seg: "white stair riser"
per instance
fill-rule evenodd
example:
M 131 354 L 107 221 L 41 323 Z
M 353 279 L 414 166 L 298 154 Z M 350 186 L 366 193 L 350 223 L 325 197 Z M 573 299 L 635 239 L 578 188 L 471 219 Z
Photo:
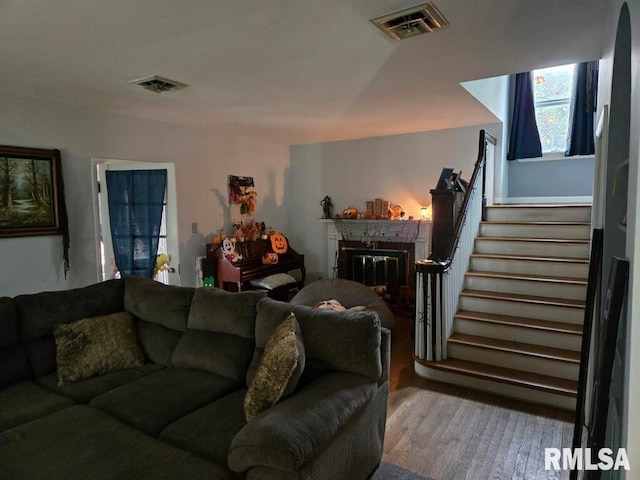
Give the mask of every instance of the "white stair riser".
M 467 289 L 507 293 L 521 294 L 569 299 L 582 300 L 586 299 L 586 285 L 578 285 L 570 283 L 521 280 L 507 279 L 484 277 L 478 277 L 467 275 L 465 279 L 465 285 Z
M 588 264 L 584 263 L 557 262 L 529 260 L 501 259 L 492 259 L 471 257 L 470 270 L 492 272 L 540 275 L 546 275 L 566 277 L 584 278 L 588 278 Z
M 575 411 L 576 400 L 575 397 L 567 396 L 510 384 L 508 383 L 497 382 L 485 379 L 429 368 L 416 362 L 414 365 L 414 371 L 421 377 L 456 385 L 493 394 L 539 404 L 552 406 L 558 408 L 570 411 Z
M 479 312 L 500 314 L 526 318 L 576 324 L 582 324 L 584 319 L 584 309 L 532 303 L 500 300 L 485 298 L 468 297 L 463 295 L 459 300 L 459 309 Z
M 590 207 L 536 207 L 487 207 L 487 220 L 492 221 L 560 221 L 587 222 L 591 222 L 591 211 Z
M 524 241 L 497 240 L 482 238 L 477 238 L 475 244 L 475 252 L 486 254 L 513 255 L 548 257 L 581 258 L 588 258 L 589 252 L 589 245 L 585 243 L 581 243 L 577 244 L 568 242 L 546 242 Z
M 448 358 L 452 358 L 501 367 L 507 366 L 511 369 L 572 380 L 577 380 L 578 376 L 579 368 L 578 364 L 552 359 L 529 355 L 526 355 L 467 345 L 449 342 L 447 346 Z
M 456 318 L 454 321 L 454 332 L 470 335 L 487 337 L 495 339 L 511 341 L 564 349 L 575 351 L 580 351 L 581 347 L 581 336 L 574 334 L 541 329 L 523 327 L 483 321 L 479 321 L 463 318 Z
M 501 223 L 499 224 L 480 224 L 480 236 L 499 237 L 530 238 L 569 239 L 583 239 L 588 240 L 590 237 L 590 225 L 542 225 L 511 224 Z

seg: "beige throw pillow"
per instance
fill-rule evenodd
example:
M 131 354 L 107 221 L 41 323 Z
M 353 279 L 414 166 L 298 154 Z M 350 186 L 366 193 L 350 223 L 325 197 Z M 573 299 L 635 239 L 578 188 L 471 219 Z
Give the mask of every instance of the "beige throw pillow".
M 54 334 L 56 345 L 56 354 L 58 385 L 63 386 L 89 377 L 129 368 L 142 366 L 146 358 L 139 344 L 132 315 L 126 311 L 113 314 L 83 319 L 67 324 L 58 324 L 54 329 Z
M 295 316 L 292 312 L 274 331 L 268 341 L 256 372 L 245 396 L 244 403 L 245 419 L 249 421 L 275 404 L 293 393 L 304 370 L 305 358 L 303 339 Z

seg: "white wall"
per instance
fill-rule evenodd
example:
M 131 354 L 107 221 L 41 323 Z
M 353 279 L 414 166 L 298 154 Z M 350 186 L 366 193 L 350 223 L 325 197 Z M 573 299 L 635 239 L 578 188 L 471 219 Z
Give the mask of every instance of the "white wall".
M 479 131 L 484 128 L 497 138 L 501 138 L 501 124 L 488 125 L 346 141 L 292 146 L 290 150 L 291 171 L 290 180 L 296 184 L 286 189 L 291 193 L 285 202 L 292 214 L 290 238 L 294 247 L 308 254 L 305 260 L 309 281 L 325 275 L 328 258 L 326 251 L 327 225 L 317 221 L 322 215 L 321 201 L 325 195 L 331 197 L 334 215 L 351 206 L 363 211 L 367 200 L 383 198 L 403 207 L 407 215 L 413 215 L 416 219 L 420 219 L 420 206 L 431 204 L 430 189 L 434 188 L 443 167 L 452 167 L 463 172 L 463 178 L 469 180 L 472 174 L 478 151 Z
M 289 164 L 289 146 L 262 141 L 239 132 L 216 130 L 202 131 L 129 117 L 111 115 L 37 100 L 18 98 L 0 92 L 0 144 L 28 147 L 58 148 L 61 152 L 71 239 L 70 271 L 65 281 L 62 269 L 62 245 L 60 236 L 0 239 L 0 254 L 2 266 L 0 277 L 0 296 L 72 288 L 94 283 L 97 279 L 90 164 L 91 157 L 116 158 L 142 161 L 175 162 L 176 172 L 182 285 L 193 285 L 195 280 L 194 256 L 204 255 L 204 244 L 226 223 L 229 228 L 227 197 L 227 178 L 229 174 L 253 176 L 259 196 L 255 216 L 277 229 L 285 228 L 288 216 L 284 204 L 284 177 Z M 191 234 L 192 222 L 199 224 L 199 234 Z
M 488 194 L 488 204 L 496 203 L 509 195 L 508 174 L 508 168 L 506 158 L 507 153 L 511 105 L 509 92 L 511 87 L 510 76 L 505 75 L 496 77 L 465 82 L 460 84 L 466 89 L 497 117 L 502 124 L 500 137 L 495 137 L 498 141 L 496 147 L 496 157 L 493 164 L 487 165 L 487 176 L 494 179 L 492 189 Z

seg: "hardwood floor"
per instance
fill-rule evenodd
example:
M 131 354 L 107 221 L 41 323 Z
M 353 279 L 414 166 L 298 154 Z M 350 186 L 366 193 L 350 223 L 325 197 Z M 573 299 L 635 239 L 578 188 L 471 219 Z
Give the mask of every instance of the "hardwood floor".
M 498 397 L 424 379 L 414 374 L 412 354 L 413 342 L 411 336 L 412 318 L 396 315 L 396 329 L 392 337 L 390 388 L 384 454 L 385 460 L 438 480 L 569 479 L 569 472 L 544 471 L 544 447 L 562 448 L 571 446 L 574 420 L 572 413 L 556 409 Z

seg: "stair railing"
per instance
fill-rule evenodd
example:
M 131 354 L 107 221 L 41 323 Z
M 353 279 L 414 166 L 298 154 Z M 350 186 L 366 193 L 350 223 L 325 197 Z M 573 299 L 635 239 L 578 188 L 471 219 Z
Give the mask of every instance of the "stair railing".
M 447 339 L 453 334 L 453 319 L 457 310 L 459 297 L 464 285 L 464 280 L 481 222 L 485 215 L 486 200 L 485 193 L 487 150 L 496 146 L 496 139 L 484 130 L 480 130 L 478 156 L 471 179 L 468 186 L 454 225 L 454 233 L 446 255 L 430 256 L 427 260 L 416 261 L 416 295 L 415 340 L 414 353 L 417 359 L 432 361 L 439 361 L 447 358 Z M 439 232 L 433 231 L 434 237 Z

